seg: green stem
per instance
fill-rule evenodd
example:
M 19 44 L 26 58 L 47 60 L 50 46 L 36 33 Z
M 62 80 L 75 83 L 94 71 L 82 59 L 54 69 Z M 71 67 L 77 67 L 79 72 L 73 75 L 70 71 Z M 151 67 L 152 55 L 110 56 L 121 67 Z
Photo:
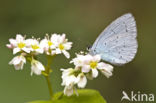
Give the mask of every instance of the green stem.
M 48 87 L 49 89 L 50 99 L 53 100 L 53 93 L 52 86 L 50 80 L 50 76 L 48 75 L 49 76 L 45 76 L 45 77 L 47 81 Z
M 46 70 L 45 71 L 47 75 L 45 77 L 48 85 L 50 97 L 51 100 L 53 100 L 53 94 L 52 85 L 50 81 L 50 70 L 51 70 L 50 66 L 52 62 L 52 56 L 47 56 L 47 63 Z

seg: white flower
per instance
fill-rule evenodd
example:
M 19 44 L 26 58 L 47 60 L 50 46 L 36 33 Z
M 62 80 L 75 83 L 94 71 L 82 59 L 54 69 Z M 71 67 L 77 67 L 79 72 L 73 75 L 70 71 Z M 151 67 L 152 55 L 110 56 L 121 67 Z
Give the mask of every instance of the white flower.
M 102 62 L 98 64 L 98 68 L 108 79 L 111 75 L 112 77 L 113 66 L 109 64 L 103 63 Z
M 45 39 L 41 40 L 40 45 L 42 49 L 47 53 L 45 54 L 52 55 L 56 54 L 55 47 L 56 49 L 56 41 L 58 37 L 58 35 L 55 34 L 51 35 L 50 39 L 48 35 L 46 35 Z
M 79 88 L 84 88 L 85 87 L 87 83 L 87 79 L 85 75 L 82 73 L 80 73 L 77 78 L 77 84 Z
M 64 34 L 60 35 L 58 35 L 58 39 L 57 37 L 55 44 L 57 46 L 56 50 L 56 54 L 61 54 L 62 53 L 68 58 L 70 58 L 70 54 L 66 51 L 69 50 L 70 50 L 72 46 L 72 42 L 68 42 L 68 39 L 65 38 L 66 35 Z
M 88 61 L 89 59 L 85 57 L 87 56 L 77 54 L 77 57 L 73 59 L 72 60 L 70 63 L 75 63 L 73 64 L 77 67 L 76 68 L 82 67 L 80 66 L 84 66 L 84 65 L 89 63 Z
M 82 71 L 82 72 L 86 73 L 90 72 L 90 69 L 92 73 L 92 77 L 96 78 L 98 76 L 98 72 L 97 67 L 98 63 L 100 60 L 101 59 L 99 55 L 93 56 L 89 54 L 85 55 L 76 55 L 78 56 L 71 61 L 72 62 L 73 62 L 77 69 L 78 68 L 80 67 Z
M 101 58 L 100 55 L 91 56 L 90 54 L 91 57 L 87 57 L 90 58 L 89 64 L 89 68 L 91 68 L 92 72 L 92 77 L 95 78 L 98 76 L 98 70 L 100 70 L 107 78 L 111 76 L 112 74 L 113 68 L 114 67 L 109 64 L 105 64 L 107 63 L 100 62 Z M 89 69 L 87 68 L 81 68 L 84 69 Z
M 68 96 L 69 96 L 73 95 L 74 91 L 73 85 L 69 85 L 71 86 L 65 86 L 64 90 L 64 94 Z
M 83 55 L 77 54 L 77 57 L 73 59 L 70 63 L 74 63 L 76 69 L 77 68 L 82 70 L 82 72 L 87 73 L 90 71 L 90 68 L 89 64 L 91 57 L 90 55 Z
M 70 54 L 66 51 L 71 49 L 72 42 L 68 42 L 68 39 L 65 38 L 65 34 L 60 35 L 56 34 L 52 34 L 50 38 L 49 38 L 48 34 L 45 38 L 46 39 L 41 40 L 41 44 L 40 42 L 41 48 L 47 53 L 45 54 L 51 55 L 60 54 L 63 53 L 68 59 L 70 56 Z
M 36 60 L 32 59 L 31 64 L 31 74 L 32 76 L 34 72 L 36 75 L 40 75 L 42 71 L 46 70 L 45 69 L 42 63 Z
M 92 73 L 92 77 L 95 78 L 98 76 L 98 70 L 97 69 L 98 63 L 101 59 L 102 58 L 98 55 L 96 55 L 94 56 L 88 55 L 91 56 L 90 58 L 89 65 L 90 69 L 91 67 Z
M 5 45 L 9 48 L 12 48 L 13 50 L 13 54 L 15 54 L 21 51 L 23 51 L 27 53 L 30 53 L 30 49 L 26 47 L 28 46 L 27 45 L 25 39 L 22 35 L 18 34 L 16 35 L 16 39 L 9 39 L 10 44 Z
M 98 70 L 99 70 L 107 77 L 111 76 L 112 74 L 113 67 L 111 65 L 103 63 L 104 62 L 100 62 L 101 58 L 100 55 L 95 55 L 93 56 L 89 54 L 85 55 L 82 55 L 78 54 L 77 57 L 72 60 L 71 63 L 74 63 L 75 67 L 81 69 L 82 72 L 85 73 L 89 73 L 88 76 L 90 78 L 96 78 L 98 75 Z
M 26 62 L 26 60 L 24 56 L 22 55 L 18 56 L 17 56 L 12 59 L 9 63 L 10 65 L 14 65 L 15 69 L 18 70 L 22 70 L 24 65 Z
M 38 40 L 34 39 L 28 39 L 26 40 L 27 44 L 32 52 L 39 53 L 43 53 L 43 48 L 41 48 L 41 47 Z
M 60 85 L 64 86 L 68 86 L 72 84 L 76 84 L 77 82 L 77 78 L 74 76 L 73 71 L 74 73 L 74 69 L 70 68 L 68 69 L 61 69 L 62 72 L 63 70 L 62 75 L 62 84 Z
M 74 90 L 73 91 L 74 87 L 74 86 L 77 82 L 77 78 L 76 77 L 73 73 L 74 69 L 71 68 L 67 69 L 61 69 L 62 72 L 63 70 L 62 75 L 62 84 L 60 85 L 65 86 L 64 90 L 64 94 L 68 96 L 71 96 L 72 95 Z

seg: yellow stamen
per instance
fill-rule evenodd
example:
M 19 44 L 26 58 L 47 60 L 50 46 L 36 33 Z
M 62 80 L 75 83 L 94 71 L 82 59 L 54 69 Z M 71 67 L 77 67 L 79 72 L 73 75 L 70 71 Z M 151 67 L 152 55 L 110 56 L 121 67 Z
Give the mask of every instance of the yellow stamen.
M 21 49 L 25 47 L 27 45 L 25 43 L 21 42 L 19 44 L 18 42 L 18 47 Z
M 64 50 L 64 45 L 62 44 L 60 44 L 59 47 L 60 50 Z
M 48 45 L 50 46 L 54 44 L 50 41 L 48 41 Z
M 37 50 L 35 49 L 39 49 L 39 47 L 36 43 L 35 45 L 32 45 L 32 49 Z
M 90 67 L 93 69 L 95 69 L 97 66 L 97 62 L 95 62 L 91 61 L 90 63 Z

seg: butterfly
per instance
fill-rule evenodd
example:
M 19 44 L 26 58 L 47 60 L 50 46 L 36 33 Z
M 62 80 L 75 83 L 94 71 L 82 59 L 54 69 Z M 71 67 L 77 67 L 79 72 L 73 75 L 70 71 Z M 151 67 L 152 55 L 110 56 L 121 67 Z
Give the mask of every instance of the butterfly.
M 94 55 L 99 54 L 103 60 L 115 65 L 122 65 L 127 63 L 131 61 L 132 61 L 135 56 L 137 52 L 138 44 L 136 39 L 137 35 L 136 21 L 131 13 L 127 13 L 118 18 L 114 21 L 107 27 L 103 31 L 98 37 L 95 41 L 93 45 L 89 50 L 89 54 Z

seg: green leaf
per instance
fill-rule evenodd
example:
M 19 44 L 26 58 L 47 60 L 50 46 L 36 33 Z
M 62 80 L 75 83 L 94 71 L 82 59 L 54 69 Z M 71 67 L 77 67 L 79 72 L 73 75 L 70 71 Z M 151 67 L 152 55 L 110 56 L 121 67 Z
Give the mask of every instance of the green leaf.
M 59 99 L 58 100 L 59 96 L 61 96 L 62 92 L 59 92 L 54 95 L 54 100 L 52 101 L 39 101 L 27 102 L 30 103 L 106 103 L 106 102 L 103 98 L 98 91 L 89 89 L 84 89 L 82 90 L 78 90 L 79 96 L 76 96 L 74 93 L 74 95 L 69 97 L 65 96 L 63 96 L 63 97 Z
M 27 102 L 30 103 L 54 103 L 56 102 L 48 101 L 35 101 L 31 102 Z

